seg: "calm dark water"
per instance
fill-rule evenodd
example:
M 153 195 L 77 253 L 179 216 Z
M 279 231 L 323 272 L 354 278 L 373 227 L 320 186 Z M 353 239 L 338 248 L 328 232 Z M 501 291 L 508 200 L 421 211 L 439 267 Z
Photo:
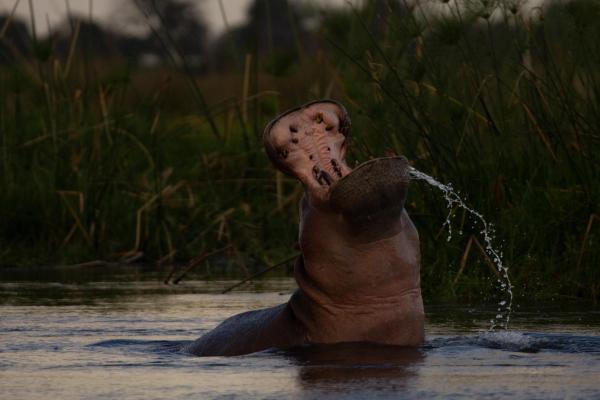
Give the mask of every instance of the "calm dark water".
M 510 331 L 486 332 L 492 310 L 484 306 L 427 305 L 427 343 L 419 350 L 357 344 L 303 348 L 286 351 L 267 351 L 239 357 L 192 357 L 180 351 L 181 346 L 196 338 L 225 318 L 239 312 L 278 304 L 287 300 L 295 285 L 291 279 L 264 280 L 227 295 L 218 293 L 232 281 L 192 281 L 176 286 L 161 285 L 159 272 L 135 268 L 102 268 L 91 272 L 72 269 L 0 270 L 0 399 L 113 399 L 175 399 L 300 398 L 304 399 L 471 398 L 583 399 L 600 398 L 600 311 L 589 306 L 552 304 L 522 306 L 514 313 Z

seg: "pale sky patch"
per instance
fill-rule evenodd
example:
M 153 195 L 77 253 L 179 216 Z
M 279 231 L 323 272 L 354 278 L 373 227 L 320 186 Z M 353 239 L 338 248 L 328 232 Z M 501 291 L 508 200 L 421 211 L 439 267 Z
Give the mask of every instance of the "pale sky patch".
M 127 9 L 125 0 L 32 0 L 37 33 L 43 37 L 50 29 L 54 30 L 64 21 L 67 14 L 67 2 L 72 14 L 81 17 L 90 18 L 90 5 L 92 18 L 99 23 L 106 24 L 115 29 L 128 31 L 122 13 Z M 225 27 L 219 5 L 219 0 L 196 1 L 199 12 L 203 14 L 205 19 L 212 34 L 216 35 L 223 31 Z M 253 0 L 222 0 L 228 24 L 232 27 L 240 24 L 244 21 L 247 9 Z M 16 13 L 18 17 L 29 22 L 30 18 L 29 0 L 20 0 Z M 17 0 L 0 0 L 0 13 L 9 13 Z M 327 6 L 341 6 L 345 4 L 346 0 L 322 0 L 317 2 Z

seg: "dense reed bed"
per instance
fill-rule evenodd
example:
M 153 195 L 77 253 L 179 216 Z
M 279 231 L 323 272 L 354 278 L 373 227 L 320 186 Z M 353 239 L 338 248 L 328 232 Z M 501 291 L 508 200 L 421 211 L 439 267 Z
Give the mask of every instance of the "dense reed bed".
M 315 98 L 334 97 L 347 105 L 352 117 L 354 136 L 351 163 L 392 152 L 406 155 L 415 167 L 451 184 L 496 227 L 496 243 L 501 247 L 518 297 L 545 298 L 571 297 L 597 300 L 600 293 L 600 111 L 598 101 L 600 93 L 600 4 L 590 0 L 546 3 L 543 8 L 525 9 L 523 1 L 480 1 L 459 2 L 443 0 L 408 4 L 401 1 L 371 1 L 360 7 L 314 12 L 320 28 L 312 33 L 310 46 L 300 40 L 286 69 L 272 68 L 281 55 L 237 48 L 237 65 L 217 73 L 193 73 L 183 63 L 151 69 L 89 58 L 74 32 L 69 53 L 58 56 L 37 42 L 34 58 L 18 58 L 1 66 L 0 91 L 0 265 L 71 264 L 96 260 L 157 263 L 165 268 L 198 260 L 216 249 L 227 249 L 209 260 L 207 275 L 246 274 L 295 254 L 297 203 L 303 192 L 298 183 L 274 171 L 263 152 L 261 136 L 264 123 L 286 108 Z M 479 227 L 460 211 L 452 212 L 453 233 L 449 241 L 444 223 L 448 211 L 439 193 L 415 181 L 407 207 L 421 235 L 423 285 L 426 298 L 492 299 L 497 282 L 480 247 Z

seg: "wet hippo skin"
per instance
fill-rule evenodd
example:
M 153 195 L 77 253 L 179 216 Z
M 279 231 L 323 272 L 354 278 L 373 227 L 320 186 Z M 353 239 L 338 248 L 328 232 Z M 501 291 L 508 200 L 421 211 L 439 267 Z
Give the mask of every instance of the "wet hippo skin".
M 345 162 L 346 149 L 350 141 L 350 120 L 344 107 L 336 101 L 325 100 L 310 103 L 282 114 L 267 125 L 264 135 L 266 152 L 276 167 L 301 181 L 306 191 L 300 203 L 299 242 L 302 254 L 296 261 L 294 275 L 299 287 L 286 304 L 262 310 L 252 311 L 233 316 L 188 346 L 187 351 L 200 356 L 239 355 L 271 348 L 288 348 L 301 345 L 361 342 L 403 346 L 418 346 L 424 341 L 424 315 L 420 286 L 420 258 L 418 233 L 404 209 L 409 179 L 407 160 L 402 157 L 386 157 L 368 161 L 351 170 Z

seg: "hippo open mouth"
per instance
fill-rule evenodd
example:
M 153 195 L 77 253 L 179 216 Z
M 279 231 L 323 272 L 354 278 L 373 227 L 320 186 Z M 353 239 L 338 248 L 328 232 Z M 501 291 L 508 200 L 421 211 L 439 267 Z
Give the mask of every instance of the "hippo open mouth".
M 340 104 L 331 100 L 314 101 L 286 112 L 267 125 L 264 134 L 264 142 L 267 153 L 272 161 L 280 170 L 297 178 L 304 184 L 312 201 L 318 204 L 326 204 L 350 218 L 370 218 L 373 214 L 394 209 L 401 210 L 409 179 L 407 160 L 403 157 L 385 157 L 367 161 L 352 171 L 345 162 L 346 151 L 351 138 L 351 125 L 346 109 Z
M 344 107 L 335 101 L 325 100 L 310 103 L 282 114 L 267 125 L 264 135 L 264 141 L 268 156 L 281 171 L 299 178 L 315 200 L 322 202 L 327 200 L 330 188 L 339 180 L 350 173 L 351 169 L 347 165 L 345 161 L 346 149 L 350 139 L 350 120 Z

